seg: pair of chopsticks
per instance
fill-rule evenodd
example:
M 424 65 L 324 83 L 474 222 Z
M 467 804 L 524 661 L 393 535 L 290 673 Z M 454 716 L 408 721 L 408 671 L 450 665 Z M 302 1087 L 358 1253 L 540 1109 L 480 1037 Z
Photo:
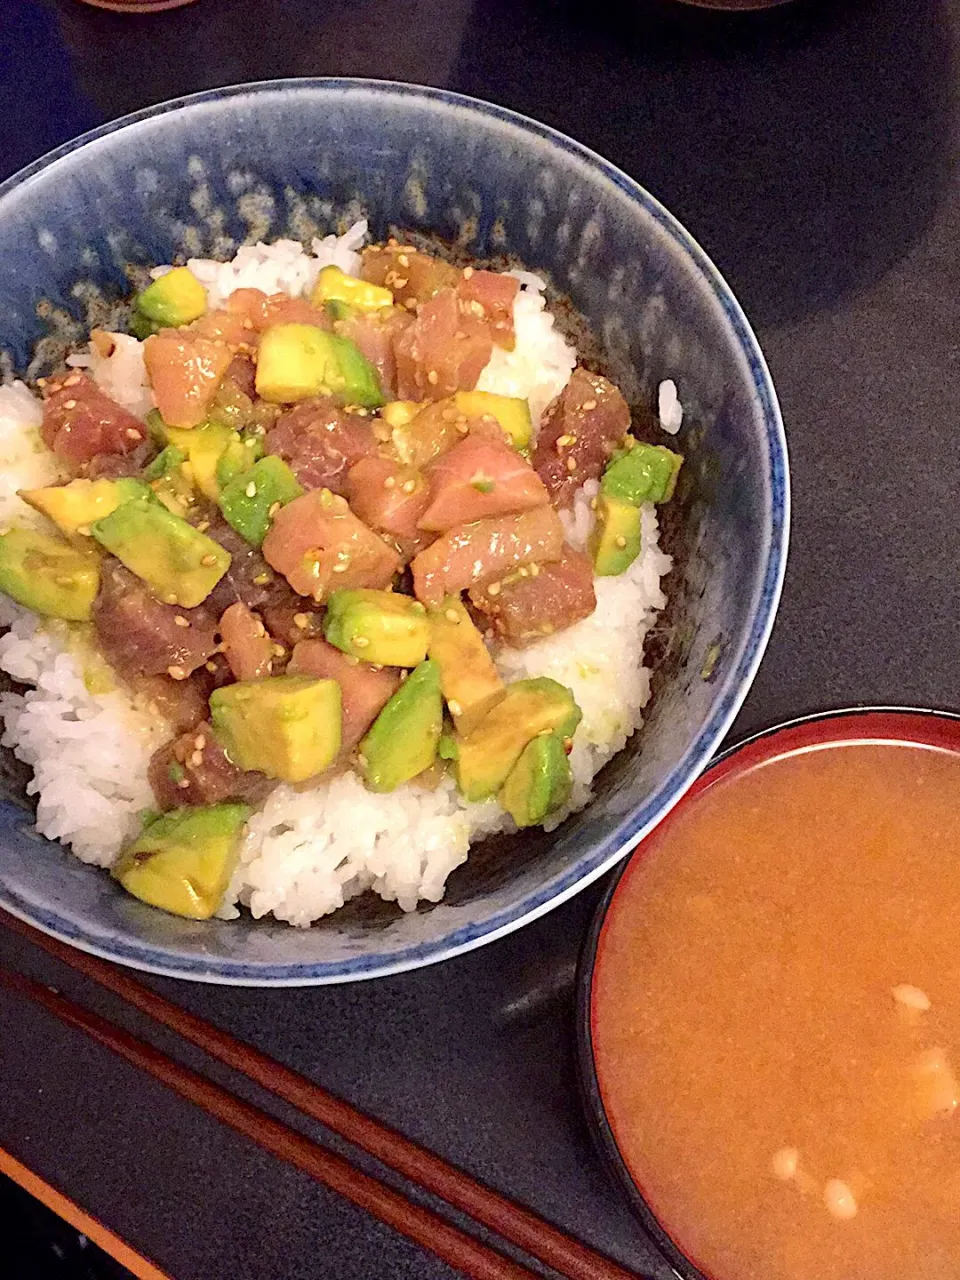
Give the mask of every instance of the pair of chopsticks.
M 266 1055 L 158 995 L 109 962 L 70 947 L 0 910 L 0 923 L 116 995 L 150 1018 L 370 1155 L 412 1185 L 443 1200 L 481 1226 L 569 1280 L 636 1280 L 632 1273 L 574 1239 L 416 1143 Z M 539 1274 L 381 1181 L 200 1074 L 184 1066 L 98 1014 L 84 1008 L 37 981 L 0 966 L 0 985 L 38 1004 L 66 1024 L 81 1031 L 273 1154 L 356 1204 L 474 1280 L 530 1280 Z

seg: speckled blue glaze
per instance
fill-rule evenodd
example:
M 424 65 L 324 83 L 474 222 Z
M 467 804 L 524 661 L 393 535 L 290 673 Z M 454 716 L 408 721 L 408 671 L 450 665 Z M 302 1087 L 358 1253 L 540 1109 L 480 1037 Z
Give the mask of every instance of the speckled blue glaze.
M 445 902 L 412 914 L 335 915 L 306 932 L 259 921 L 189 923 L 143 907 L 99 872 L 32 834 L 21 810 L 0 808 L 0 902 L 18 915 L 80 947 L 143 969 L 210 982 L 281 985 L 361 979 L 426 964 L 493 939 L 558 904 L 606 870 L 669 810 L 708 761 L 739 708 L 765 647 L 780 594 L 788 539 L 789 499 L 786 447 L 774 390 L 755 338 L 730 291 L 698 245 L 648 193 L 604 160 L 549 128 L 491 105 L 434 89 L 352 80 L 292 80 L 209 92 L 158 106 L 103 127 L 36 162 L 0 187 L 0 360 L 8 373 L 37 372 L 105 306 L 129 290 L 127 269 L 195 254 L 224 256 L 249 239 L 325 232 L 363 213 L 378 237 L 394 227 L 440 233 L 481 257 L 510 251 L 570 296 L 602 342 L 610 370 L 632 400 L 651 402 L 659 379 L 676 378 L 687 411 L 680 446 L 688 457 L 682 503 L 686 555 L 669 583 L 677 604 L 671 658 L 642 734 L 602 773 L 595 803 L 547 839 L 517 838 L 516 858 L 473 858 L 453 875 Z

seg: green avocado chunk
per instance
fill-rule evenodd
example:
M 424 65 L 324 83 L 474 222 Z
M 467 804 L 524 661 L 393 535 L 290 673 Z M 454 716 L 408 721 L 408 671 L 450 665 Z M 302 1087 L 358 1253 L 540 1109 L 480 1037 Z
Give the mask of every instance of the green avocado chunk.
M 148 487 L 139 480 L 129 477 L 113 480 L 103 478 L 92 480 L 84 478 L 74 480 L 64 485 L 19 491 L 20 497 L 51 520 L 67 535 L 81 535 L 97 520 L 109 514 L 123 503 L 134 497 L 149 496 Z
M 187 458 L 185 452 L 175 445 L 167 445 L 151 462 L 142 473 L 144 480 L 153 481 L 169 476 L 179 468 Z
M 93 537 L 143 581 L 161 601 L 190 608 L 203 602 L 232 563 L 230 554 L 216 542 L 153 499 L 138 498 L 127 502 L 92 526 Z
M 0 536 L 0 590 L 27 608 L 41 615 L 73 621 L 88 621 L 99 589 L 100 576 L 99 557 L 96 553 L 75 548 L 58 537 L 27 529 L 13 529 Z
M 527 744 L 503 785 L 499 799 L 501 805 L 521 828 L 537 825 L 568 801 L 572 788 L 572 774 L 566 750 L 561 740 L 552 734 L 545 734 L 535 738 Z
M 184 808 L 145 821 L 141 833 L 121 854 L 111 873 L 127 891 L 148 904 L 178 915 L 194 919 L 209 919 L 220 905 L 234 868 L 242 829 L 253 809 L 243 803 L 224 803 L 215 806 Z
M 342 403 L 370 408 L 377 408 L 385 402 L 376 369 L 362 354 L 356 344 L 341 336 L 329 333 L 315 325 L 293 323 L 270 326 L 262 335 L 259 348 L 256 378 L 256 392 L 265 400 L 276 403 L 291 403 L 322 394 L 330 394 L 340 399 Z
M 672 498 L 683 457 L 662 446 L 655 446 L 635 441 L 629 448 L 611 461 L 606 468 L 601 479 L 601 494 L 623 500 L 638 506 L 645 502 L 662 503 Z
M 420 663 L 386 704 L 359 745 L 360 764 L 367 787 L 376 792 L 389 792 L 428 769 L 435 761 L 443 726 L 443 713 L 439 670 L 436 663 L 428 660 Z
M 282 506 L 303 494 L 304 490 L 287 464 L 277 456 L 270 455 L 257 462 L 248 470 L 236 476 L 224 486 L 220 499 L 220 506 L 225 519 L 251 545 L 260 547 L 269 529 L 277 506 Z
M 180 267 L 172 270 L 152 282 L 136 299 L 135 310 L 154 327 L 176 328 L 188 324 L 202 316 L 207 311 L 207 294 L 200 282 L 188 268 Z
M 505 687 L 482 637 L 458 595 L 449 595 L 439 606 L 428 610 L 430 633 L 428 653 L 440 668 L 442 691 L 457 728 L 461 734 L 468 734 L 492 706 L 504 696 Z
M 386 590 L 362 589 L 336 590 L 328 599 L 324 630 L 327 641 L 345 653 L 372 664 L 413 668 L 426 658 L 429 635 L 425 606 L 408 596 Z
M 215 690 L 210 699 L 211 719 L 215 735 L 231 761 L 240 769 L 260 771 L 269 777 L 292 783 L 305 781 L 326 769 L 337 757 L 341 744 L 342 711 L 340 686 L 337 681 L 304 675 L 282 675 L 258 680 L 238 682 Z
M 596 524 L 590 540 L 590 551 L 593 559 L 595 571 L 598 576 L 616 576 L 626 571 L 641 552 L 641 513 L 639 507 L 622 499 L 600 493 L 597 501 Z
M 572 737 L 582 716 L 570 690 L 552 679 L 539 677 L 514 682 L 508 686 L 504 695 L 471 732 L 460 739 L 456 769 L 459 789 L 467 800 L 474 801 L 485 799 L 500 790 L 528 743 L 541 734 L 556 735 L 561 741 Z
M 216 479 L 221 491 L 236 477 L 249 471 L 263 456 L 263 435 L 251 434 L 234 434 L 216 463 Z

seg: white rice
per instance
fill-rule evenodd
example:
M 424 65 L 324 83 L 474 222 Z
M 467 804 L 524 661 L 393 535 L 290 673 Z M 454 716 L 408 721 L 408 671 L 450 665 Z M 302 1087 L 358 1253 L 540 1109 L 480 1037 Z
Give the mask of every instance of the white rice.
M 241 903 L 252 913 L 306 926 L 368 888 L 410 912 L 420 900 L 440 901 L 449 873 L 466 859 L 471 842 L 514 827 L 493 799 L 476 805 L 465 802 L 448 776 L 433 790 L 411 783 L 386 796 L 368 792 L 354 772 L 348 771 L 302 791 L 280 784 L 251 820 L 220 916 L 235 917 Z M 44 625 L 0 595 L 0 624 L 13 626 L 0 640 L 0 668 L 31 688 L 24 694 L 0 694 L 0 714 L 6 727 L 1 741 L 35 769 L 30 791 L 39 797 L 37 831 L 63 841 L 84 861 L 108 867 L 137 828 L 140 812 L 154 803 L 146 774 L 150 756 L 171 734 L 168 726 L 146 713 L 126 691 L 92 692 L 84 682 L 84 654 L 66 640 L 66 630 Z M 522 651 L 503 649 L 495 660 L 505 680 L 545 674 L 570 687 L 583 713 L 570 758 L 575 781 L 570 805 L 547 824 L 551 829 L 590 800 L 593 776 L 640 726 L 651 674 L 642 664 L 643 636 L 666 601 L 659 582 L 672 563 L 659 549 L 655 507 L 642 509 L 642 553 L 623 576 L 596 579 L 597 608 L 589 618 Z M 495 351 L 478 384 L 481 389 L 529 399 L 534 422 L 570 377 L 577 357 L 546 310 L 541 279 L 518 271 L 523 286 L 513 309 L 517 339 L 514 352 Z M 355 273 L 367 225 L 359 222 L 343 236 L 313 240 L 311 254 L 292 240 L 243 248 L 229 264 L 192 259 L 188 265 L 206 286 L 213 307 L 241 286 L 299 294 L 310 289 L 320 268 L 330 262 Z M 0 512 L 5 527 L 41 519 L 16 496 L 16 488 L 54 483 L 60 478 L 56 462 L 39 441 L 40 405 L 22 384 L 0 388 Z M 123 335 L 107 359 L 92 351 L 71 361 L 86 366 L 106 391 L 136 413 L 152 406 L 137 340 Z M 571 545 L 584 547 L 594 519 L 589 503 L 598 488 L 592 481 L 577 494 L 572 511 L 561 513 Z
M 658 412 L 661 428 L 669 434 L 676 435 L 679 431 L 682 424 L 683 414 L 682 406 L 679 400 L 676 384 L 671 378 L 660 382 L 658 389 Z

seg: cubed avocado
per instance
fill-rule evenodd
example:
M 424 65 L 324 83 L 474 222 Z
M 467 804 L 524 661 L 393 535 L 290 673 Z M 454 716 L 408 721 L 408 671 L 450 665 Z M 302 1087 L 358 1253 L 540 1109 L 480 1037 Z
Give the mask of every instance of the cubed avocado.
M 216 542 L 154 500 L 137 498 L 127 502 L 91 527 L 94 538 L 143 581 L 161 601 L 190 608 L 201 604 L 230 566 L 231 555 Z
M 429 631 L 425 606 L 411 597 L 387 590 L 352 589 L 335 591 L 328 597 L 324 631 L 327 641 L 345 653 L 372 664 L 412 668 L 426 659 Z
M 109 514 L 130 498 L 150 496 L 148 487 L 137 479 L 125 477 L 114 480 L 106 479 L 77 479 L 61 486 L 19 491 L 20 497 L 51 520 L 66 534 L 83 536 L 94 522 Z
M 346 320 L 357 314 L 357 310 L 348 303 L 338 299 L 330 299 L 324 303 L 324 310 L 331 320 L 336 321 Z
M 380 415 L 388 424 L 392 428 L 401 428 L 407 426 L 425 406 L 425 402 L 401 401 L 392 401 L 383 405 L 380 411 Z
M 360 765 L 367 787 L 376 792 L 389 792 L 428 769 L 435 761 L 443 726 L 443 708 L 438 665 L 428 660 L 419 664 L 386 704 L 359 746 Z
M 627 501 L 601 493 L 597 499 L 596 524 L 590 539 L 589 549 L 594 563 L 595 572 L 599 576 L 616 576 L 626 571 L 641 552 L 641 512 L 639 507 Z
M 256 376 L 256 392 L 265 400 L 276 403 L 292 403 L 320 394 L 331 394 L 345 403 L 374 409 L 384 403 L 376 370 L 352 341 L 309 324 L 278 324 L 267 329 L 261 337 Z
M 491 708 L 472 732 L 460 739 L 456 766 L 459 789 L 468 801 L 481 800 L 499 791 L 517 762 L 527 743 L 541 734 L 553 734 L 562 741 L 572 737 L 581 718 L 581 712 L 568 688 L 549 678 L 539 677 L 515 682 L 508 686 L 502 699 Z
M 458 730 L 463 735 L 469 734 L 482 718 L 505 694 L 505 686 L 480 633 L 457 594 L 445 598 L 440 606 L 428 610 L 430 632 L 428 654 L 439 666 L 442 692 Z
M 211 720 L 216 737 L 231 761 L 240 769 L 260 771 L 269 777 L 292 783 L 302 782 L 322 772 L 337 758 L 341 744 L 342 711 L 340 686 L 336 680 L 316 678 L 308 675 L 281 675 L 258 680 L 238 682 L 215 690 L 210 698 Z
M 216 479 L 221 491 L 221 498 L 224 487 L 237 477 L 246 473 L 264 456 L 263 436 L 253 434 L 244 436 L 236 432 L 216 463 Z
M 331 302 L 341 302 L 360 311 L 376 311 L 394 305 L 393 293 L 388 289 L 346 274 L 338 267 L 331 263 L 320 271 L 310 299 L 313 306 L 321 307 Z
M 552 734 L 543 734 L 528 742 L 500 791 L 499 802 L 520 828 L 538 825 L 568 801 L 572 788 L 572 774 L 566 750 L 561 740 Z
M 122 851 L 111 873 L 127 891 L 148 904 L 178 915 L 194 919 L 209 919 L 220 905 L 234 869 L 243 827 L 252 812 L 250 806 L 240 803 L 225 803 L 207 807 L 182 808 L 158 817 L 148 814 L 140 835 Z
M 204 496 L 214 502 L 219 500 L 221 487 L 217 475 L 218 464 L 223 454 L 238 437 L 237 433 L 220 422 L 209 420 L 192 429 L 177 428 L 163 424 L 164 436 L 167 442 L 179 448 L 186 456 L 190 475 L 196 486 Z
M 601 493 L 638 505 L 647 502 L 662 503 L 672 498 L 683 457 L 662 446 L 635 441 L 628 437 L 632 442 L 629 447 L 610 462 L 604 471 L 601 482 Z
M 168 476 L 181 466 L 186 459 L 186 454 L 178 447 L 174 445 L 167 445 L 161 451 L 142 472 L 143 479 L 148 482 Z
M 277 509 L 301 495 L 304 490 L 287 464 L 277 456 L 270 455 L 257 462 L 248 470 L 236 476 L 223 489 L 220 500 L 220 506 L 226 521 L 251 545 L 259 547 L 263 542 Z
M 481 391 L 458 391 L 453 398 L 459 412 L 469 417 L 491 416 L 496 419 L 516 450 L 523 452 L 528 450 L 532 434 L 532 423 L 528 400 L 521 398 L 508 397 Z
M 99 589 L 100 575 L 100 557 L 95 551 L 78 549 L 57 537 L 27 529 L 13 529 L 0 536 L 0 590 L 25 607 L 41 615 L 73 621 L 88 621 Z
M 202 316 L 207 311 L 207 294 L 200 282 L 187 267 L 175 268 L 153 281 L 137 298 L 135 304 L 136 311 L 156 327 L 173 328 L 188 324 Z

